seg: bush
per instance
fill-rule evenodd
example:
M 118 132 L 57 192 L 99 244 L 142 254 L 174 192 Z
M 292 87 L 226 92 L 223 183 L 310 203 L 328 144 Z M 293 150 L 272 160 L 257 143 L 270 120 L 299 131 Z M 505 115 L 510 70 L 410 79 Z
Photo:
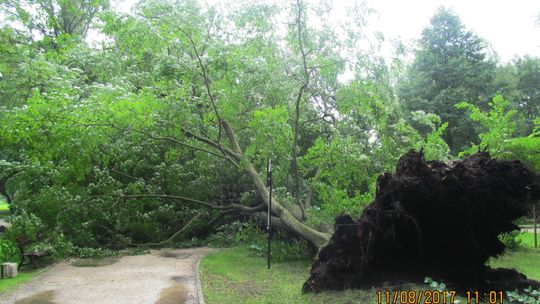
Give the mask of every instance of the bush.
M 0 239 L 0 263 L 17 261 L 19 257 L 18 258 L 19 251 L 15 243 L 10 240 L 4 239 Z
M 212 234 L 207 240 L 208 245 L 215 247 L 223 247 L 248 246 L 254 256 L 265 257 L 267 254 L 267 234 L 254 222 L 243 222 L 238 221 L 226 224 L 218 228 L 216 233 Z M 311 251 L 307 242 L 296 238 L 292 238 L 287 234 L 278 229 L 272 236 L 272 261 L 279 262 L 296 260 L 309 258 Z
M 255 223 L 251 222 L 244 222 L 236 221 L 234 222 L 225 224 L 219 227 L 216 232 L 208 237 L 207 240 L 208 245 L 212 247 L 231 247 L 243 245 L 250 244 L 264 238 L 264 234 L 258 227 Z
M 311 250 L 309 246 L 306 241 L 302 240 L 296 239 L 289 240 L 281 238 L 276 238 L 272 241 L 271 250 L 272 261 L 277 262 L 281 262 L 299 260 L 310 258 L 310 254 Z M 260 257 L 267 257 L 267 239 L 265 238 L 249 246 L 254 255 Z
M 501 234 L 499 237 L 500 239 L 505 245 L 509 250 L 515 250 L 522 246 L 522 240 L 518 237 L 523 233 L 519 231 L 512 231 L 510 232 Z
M 7 218 L 7 221 L 10 222 L 11 226 L 6 232 L 6 238 L 16 243 L 17 237 L 21 236 L 25 236 L 31 240 L 35 241 L 38 239 L 38 235 L 43 232 L 44 226 L 40 218 L 31 213 L 22 212 L 22 213 L 16 215 L 12 215 Z
M 207 243 L 205 240 L 197 238 L 198 237 L 192 237 L 191 239 L 181 240 L 172 244 L 171 243 L 172 247 L 177 248 L 187 248 L 203 246 L 207 245 Z
M 59 259 L 71 257 L 75 255 L 75 251 L 76 247 L 68 240 L 66 238 L 60 229 L 56 229 L 53 233 L 51 233 L 48 240 L 43 242 L 42 241 L 43 245 L 48 246 L 48 248 L 52 253 L 52 257 L 55 259 Z

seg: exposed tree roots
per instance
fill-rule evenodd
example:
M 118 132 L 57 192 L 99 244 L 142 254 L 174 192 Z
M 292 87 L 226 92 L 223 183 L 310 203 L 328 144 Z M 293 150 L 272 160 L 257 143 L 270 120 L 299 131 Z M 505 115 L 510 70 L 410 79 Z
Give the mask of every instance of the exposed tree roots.
M 540 198 L 540 180 L 538 175 L 528 169 L 519 161 L 492 160 L 487 153 L 480 153 L 452 163 L 425 161 L 421 152 L 411 151 L 400 158 L 395 175 L 385 173 L 378 178 L 376 198 L 364 211 L 356 222 L 349 216 L 336 217 L 335 232 L 327 245 L 321 249 L 312 267 L 310 276 L 303 286 L 303 292 L 317 292 L 329 289 L 364 288 L 379 286 L 384 283 L 396 284 L 421 281 L 428 276 L 450 283 L 452 288 L 459 290 L 505 290 L 533 286 L 540 287 L 540 283 L 529 280 L 520 273 L 505 269 L 491 269 L 485 265 L 488 259 L 503 254 L 505 247 L 498 237 L 502 233 L 519 229 L 512 221 L 525 215 L 532 202 Z

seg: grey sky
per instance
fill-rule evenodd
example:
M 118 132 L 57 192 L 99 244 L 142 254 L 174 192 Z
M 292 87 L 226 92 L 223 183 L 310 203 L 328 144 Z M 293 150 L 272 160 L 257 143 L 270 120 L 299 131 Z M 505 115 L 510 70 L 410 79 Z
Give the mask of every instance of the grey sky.
M 460 17 L 466 27 L 488 41 L 504 63 L 510 60 L 516 55 L 525 55 L 540 56 L 540 27 L 535 25 L 535 20 L 540 12 L 540 0 L 516 0 L 512 1 L 488 0 L 409 0 L 405 1 L 379 0 L 367 0 L 368 5 L 378 11 L 378 16 L 374 16 L 371 21 L 371 27 L 382 31 L 386 39 L 400 37 L 405 40 L 418 39 L 423 28 L 427 26 L 431 17 L 441 5 L 453 9 Z
M 369 30 L 382 32 L 387 42 L 399 37 L 406 42 L 410 42 L 419 38 L 423 29 L 428 25 L 431 17 L 436 11 L 439 6 L 444 6 L 452 9 L 459 15 L 465 26 L 489 42 L 503 62 L 508 62 L 516 55 L 528 55 L 540 57 L 540 27 L 535 22 L 540 10 L 540 0 L 516 0 L 512 1 L 488 0 L 366 0 L 368 6 L 374 9 L 378 12 L 369 18 Z M 119 9 L 128 12 L 135 0 L 113 1 Z M 353 2 L 357 0 L 335 0 L 336 5 Z M 207 0 L 211 3 L 220 2 L 227 2 L 227 0 Z M 387 45 L 385 52 L 390 52 Z M 338 13 L 343 10 L 337 9 Z

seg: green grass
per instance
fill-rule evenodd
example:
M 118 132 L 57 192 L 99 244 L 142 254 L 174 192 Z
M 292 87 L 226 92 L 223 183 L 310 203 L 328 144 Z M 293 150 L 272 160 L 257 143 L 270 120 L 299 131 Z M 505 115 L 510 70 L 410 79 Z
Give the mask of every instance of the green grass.
M 526 247 L 533 248 L 534 246 L 534 234 L 532 233 L 523 233 L 518 236 L 518 237 L 521 241 L 523 246 Z M 538 240 L 537 240 L 539 247 L 540 245 L 540 228 L 538 231 Z
M 0 219 L 5 217 L 9 215 L 10 214 L 9 210 L 9 206 L 6 201 L 2 198 L 0 198 Z
M 534 237 L 533 233 L 524 233 L 518 236 L 522 243 L 522 247 L 514 251 L 509 251 L 502 256 L 496 259 L 492 259 L 488 264 L 493 267 L 509 268 L 513 268 L 527 276 L 529 279 L 540 280 L 540 248 L 534 248 Z
M 43 272 L 43 269 L 33 270 L 35 271 L 25 272 L 19 272 L 17 276 L 13 278 L 5 279 L 0 279 L 0 293 L 3 293 L 20 285 L 31 280 L 42 272 Z
M 274 263 L 269 271 L 266 267 L 266 260 L 263 258 L 251 256 L 249 248 L 237 247 L 210 254 L 202 260 L 200 270 L 205 301 L 210 304 L 215 303 L 355 303 L 363 298 L 365 301 L 374 300 L 375 291 L 352 291 L 324 293 L 317 295 L 302 295 L 301 288 L 303 283 L 309 274 L 310 262 L 306 260 L 301 261 Z M 344 301 L 335 301 L 336 293 Z
M 311 264 L 309 260 L 275 263 L 270 270 L 266 269 L 266 259 L 252 256 L 248 248 L 242 247 L 237 247 L 210 254 L 202 260 L 200 271 L 205 301 L 210 304 L 221 303 L 248 303 L 252 304 L 261 303 L 377 303 L 377 289 L 361 290 L 351 290 L 327 292 L 316 294 L 301 294 L 301 287 L 309 275 Z M 425 290 L 429 286 L 408 284 L 399 289 L 412 290 Z
M 0 211 L 9 211 L 9 206 L 8 204 L 5 200 L 1 199 L 0 200 Z
M 346 303 L 377 303 L 376 290 L 349 290 L 338 292 L 325 292 L 315 295 L 301 293 L 301 288 L 309 273 L 311 262 L 307 260 L 290 262 L 274 263 L 269 271 L 266 267 L 266 259 L 259 257 L 255 257 L 247 247 L 237 247 L 213 253 L 202 259 L 200 271 L 205 301 L 210 304 L 219 303 Z M 529 233 L 520 236 L 524 246 L 515 251 L 511 251 L 496 259 L 490 260 L 489 265 L 493 267 L 514 268 L 524 274 L 531 279 L 540 280 L 540 249 L 533 248 L 533 235 Z M 416 290 L 424 290 L 429 288 L 425 285 L 411 285 L 401 289 Z M 464 299 L 460 299 L 465 303 Z
M 522 273 L 526 275 L 529 279 L 540 280 L 540 249 L 528 248 L 521 248 L 515 251 L 509 252 L 500 257 L 496 259 L 492 259 L 488 264 L 493 267 L 509 268 L 513 268 Z

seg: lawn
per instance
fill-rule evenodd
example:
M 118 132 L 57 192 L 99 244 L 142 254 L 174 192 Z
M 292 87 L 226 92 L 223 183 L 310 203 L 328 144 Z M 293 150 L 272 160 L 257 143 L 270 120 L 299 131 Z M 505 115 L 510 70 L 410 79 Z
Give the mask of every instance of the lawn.
M 248 303 L 252 304 L 261 303 L 361 303 L 377 303 L 377 289 L 334 291 L 315 294 L 301 294 L 302 285 L 309 275 L 311 261 L 305 260 L 288 262 L 274 263 L 269 271 L 266 266 L 266 259 L 254 256 L 247 247 L 236 247 L 213 253 L 204 258 L 201 263 L 200 271 L 205 301 L 210 304 L 219 303 Z M 399 289 L 408 290 L 421 290 L 432 289 L 425 285 L 406 284 Z M 460 300 L 464 303 L 460 296 L 455 298 Z
M 0 294 L 10 289 L 12 289 L 21 284 L 29 281 L 38 275 L 42 272 L 43 272 L 43 269 L 39 269 L 37 270 L 26 272 L 19 272 L 17 276 L 13 278 L 5 279 L 0 279 Z
M 9 215 L 9 206 L 5 200 L 1 197 L 0 198 L 0 219 L 5 217 Z
M 317 295 L 300 293 L 302 285 L 308 276 L 311 264 L 309 260 L 275 263 L 269 271 L 266 267 L 266 259 L 254 256 L 247 247 L 236 247 L 213 253 L 204 258 L 201 263 L 200 271 L 205 301 L 210 304 L 219 303 L 377 303 L 377 293 L 376 289 L 368 290 L 350 290 L 339 292 L 325 292 Z M 521 236 L 526 247 L 506 254 L 489 262 L 490 266 L 495 267 L 515 268 L 532 279 L 540 280 L 540 249 L 532 248 L 532 235 L 525 234 Z M 428 289 L 427 285 L 410 285 L 405 289 L 422 290 Z M 467 303 L 462 299 L 462 303 Z
M 531 248 L 535 247 L 534 246 L 534 234 L 532 233 L 523 233 L 518 236 L 521 241 L 523 246 Z M 540 236 L 539 234 L 537 242 L 540 247 Z M 538 231 L 539 233 L 540 234 L 540 228 Z
M 9 206 L 7 202 L 2 198 L 0 198 L 0 212 L 3 211 L 7 211 L 9 210 Z
M 236 247 L 213 253 L 204 258 L 201 263 L 200 271 L 205 301 L 210 304 L 217 303 L 359 303 L 357 302 L 368 303 L 376 302 L 376 290 L 364 291 L 359 290 L 339 292 L 328 292 L 315 295 L 305 295 L 301 293 L 301 287 L 308 275 L 311 264 L 308 260 L 274 263 L 269 271 L 266 267 L 266 259 L 259 257 L 254 257 L 248 248 L 242 247 Z
M 534 248 L 534 235 L 531 233 L 524 233 L 519 236 L 522 242 L 523 247 L 515 251 L 509 251 L 502 256 L 496 259 L 492 259 L 489 263 L 491 267 L 514 268 L 521 272 L 531 279 L 540 280 L 540 248 Z
M 42 272 L 42 270 L 33 270 L 35 271 L 23 272 L 19 272 L 17 276 L 13 278 L 5 279 L 0 279 L 0 294 L 4 292 L 30 280 Z M 0 219 L 9 214 L 9 206 L 6 201 L 2 198 L 0 198 Z

